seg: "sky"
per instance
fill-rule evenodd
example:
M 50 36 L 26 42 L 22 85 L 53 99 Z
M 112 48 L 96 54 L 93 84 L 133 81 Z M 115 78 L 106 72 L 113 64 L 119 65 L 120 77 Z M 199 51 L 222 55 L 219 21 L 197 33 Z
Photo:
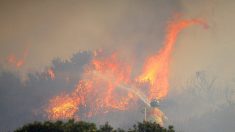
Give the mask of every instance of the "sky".
M 28 77 L 28 74 L 36 74 L 40 77 L 44 78 L 44 70 L 50 66 L 54 66 L 56 71 L 68 74 L 75 74 L 72 67 L 74 62 L 81 67 L 86 64 L 92 51 L 102 49 L 106 51 L 116 51 L 120 52 L 122 56 L 128 59 L 138 58 L 136 67 L 141 67 L 141 64 L 146 57 L 154 53 L 161 48 L 166 32 L 166 27 L 169 21 L 175 16 L 183 18 L 196 18 L 203 19 L 208 24 L 208 28 L 204 29 L 197 26 L 188 28 L 181 33 L 178 38 L 171 57 L 170 66 L 170 94 L 165 106 L 163 108 L 173 120 L 171 123 L 178 125 L 178 129 L 184 131 L 193 128 L 197 131 L 198 124 L 202 119 L 205 123 L 201 130 L 210 132 L 215 129 L 207 122 L 220 123 L 223 130 L 231 131 L 235 129 L 233 125 L 229 124 L 234 119 L 227 118 L 228 114 L 235 118 L 234 106 L 227 105 L 228 100 L 223 96 L 216 93 L 212 95 L 213 100 L 208 100 L 203 102 L 195 100 L 205 95 L 198 94 L 191 96 L 189 88 L 194 89 L 195 87 L 193 83 L 188 84 L 188 81 L 196 81 L 200 80 L 201 74 L 209 82 L 215 78 L 214 91 L 220 91 L 224 94 L 228 87 L 232 91 L 234 90 L 235 76 L 235 64 L 233 60 L 235 57 L 235 46 L 234 42 L 235 26 L 235 15 L 233 15 L 235 5 L 235 1 L 231 0 L 149 0 L 123 0 L 113 1 L 105 0 L 95 1 L 73 0 L 64 1 L 62 0 L 40 1 L 17 0 L 13 1 L 2 0 L 0 3 L 0 56 L 1 86 L 2 106 L 4 109 L 0 115 L 3 116 L 10 109 L 15 109 L 6 104 L 17 104 L 17 102 L 9 101 L 12 95 L 16 95 L 13 100 L 21 99 L 25 93 L 30 93 L 31 97 L 38 96 L 34 99 L 41 99 L 41 103 L 44 104 L 51 97 L 66 89 L 64 87 L 72 88 L 76 81 L 70 84 L 62 84 L 58 79 L 55 85 L 46 79 L 35 79 L 33 75 Z M 5 129 L 13 128 L 22 125 L 21 121 L 26 122 L 36 119 L 41 119 L 41 117 L 30 116 L 26 119 L 20 116 L 20 113 L 11 110 L 18 119 L 12 126 L 2 125 L 0 128 Z M 24 88 L 25 86 L 21 81 L 25 76 L 30 80 L 27 92 L 17 93 L 17 86 Z M 23 60 L 23 64 L 18 68 L 14 65 L 9 63 L 9 58 L 13 58 L 12 61 L 17 60 Z M 194 108 L 192 103 L 184 100 L 194 100 L 196 106 L 200 106 L 204 109 L 195 108 L 194 114 L 190 114 L 190 107 Z M 182 116 L 182 121 L 177 121 L 178 116 L 176 112 L 172 112 L 172 109 L 177 109 Z M 14 117 L 9 118 L 10 114 L 6 116 L 0 122 L 11 122 Z M 79 69 L 74 76 L 77 80 L 83 69 Z M 55 58 L 69 61 L 65 62 L 54 63 Z M 12 91 L 7 90 L 9 83 L 6 82 L 13 82 Z M 34 109 L 33 102 L 28 102 L 27 108 Z M 235 95 L 229 94 L 231 102 L 235 101 Z M 33 94 L 44 85 L 38 95 Z M 189 128 L 183 125 L 187 120 Z M 215 103 L 210 107 L 206 105 Z M 76 60 L 82 61 L 77 64 Z M 222 121 L 212 120 L 214 118 Z M 43 106 L 34 106 L 38 108 Z M 222 126 L 228 126 L 224 129 Z M 48 88 L 52 86 L 52 90 Z M 5 96 L 2 94 L 6 92 Z

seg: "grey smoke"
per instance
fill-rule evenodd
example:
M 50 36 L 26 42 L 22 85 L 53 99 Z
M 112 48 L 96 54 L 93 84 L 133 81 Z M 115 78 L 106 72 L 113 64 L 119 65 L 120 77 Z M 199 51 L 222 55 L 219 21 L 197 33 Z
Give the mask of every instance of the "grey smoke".
M 235 127 L 231 122 L 235 121 L 234 119 L 235 115 L 233 111 L 235 107 L 234 88 L 235 84 L 231 81 L 225 81 L 220 78 L 212 75 L 205 71 L 198 71 L 190 78 L 188 78 L 185 84 L 181 85 L 181 90 L 179 91 L 175 90 L 171 90 L 169 96 L 164 102 L 162 107 L 169 119 L 168 124 L 175 124 L 178 131 L 188 131 L 192 132 L 203 131 L 209 132 L 214 131 L 218 132 L 221 131 L 226 131 L 230 132 L 234 131 Z M 230 86 L 227 85 L 230 83 Z
M 170 74 L 170 94 L 161 104 L 161 109 L 165 112 L 169 119 L 166 123 L 175 125 L 176 129 L 182 131 L 201 131 L 205 132 L 216 131 L 220 132 L 223 131 L 229 132 L 235 129 L 233 123 L 235 118 L 234 105 L 234 71 L 235 63 L 231 60 L 235 58 L 234 49 L 234 10 L 235 2 L 231 0 L 222 1 L 216 0 L 158 0 L 112 1 L 108 0 L 92 1 L 44 1 L 32 1 L 23 0 L 19 1 L 1 1 L 0 8 L 0 46 L 0 69 L 1 73 L 0 78 L 0 131 L 11 130 L 25 123 L 35 120 L 46 120 L 43 109 L 50 98 L 62 92 L 69 92 L 74 89 L 74 85 L 79 81 L 83 68 L 89 61 L 92 53 L 90 52 L 83 52 L 73 55 L 70 53 L 75 53 L 80 50 L 90 50 L 102 48 L 104 51 L 115 50 L 119 50 L 123 57 L 131 60 L 136 58 L 134 75 L 137 74 L 142 65 L 145 58 L 158 50 L 161 46 L 165 33 L 165 28 L 169 19 L 176 13 L 182 13 L 183 17 L 192 18 L 201 18 L 208 22 L 210 28 L 206 31 L 192 27 L 181 33 L 172 56 Z M 99 116 L 90 120 L 100 123 L 107 121 L 107 120 L 117 127 L 128 127 L 132 124 L 143 119 L 140 107 L 139 109 L 128 113 L 117 112 Z M 29 55 L 26 59 L 26 64 L 22 69 L 18 70 L 12 69 L 18 73 L 11 71 L 9 66 L 4 63 L 7 56 L 11 53 L 21 55 L 25 48 L 29 48 Z M 55 80 L 50 79 L 43 69 L 47 69 L 47 65 L 55 70 L 57 76 Z M 25 73 L 28 80 L 22 83 L 22 80 L 21 72 Z M 210 82 L 216 78 L 211 88 L 206 82 Z M 69 83 L 64 79 L 69 76 Z M 54 57 L 58 58 L 51 61 Z M 201 70 L 205 72 L 196 72 Z
M 50 98 L 63 92 L 68 92 L 72 91 L 75 85 L 79 79 L 79 75 L 83 72 L 83 66 L 89 63 L 91 56 L 91 52 L 79 52 L 81 53 L 74 54 L 72 58 L 68 61 L 63 61 L 59 59 L 53 60 L 52 64 L 53 64 L 52 68 L 54 69 L 56 76 L 55 80 L 53 80 L 49 77 L 47 73 L 47 69 L 41 73 L 28 73 L 28 79 L 24 82 L 22 82 L 21 77 L 15 73 L 7 71 L 0 72 L 0 107 L 1 105 L 0 114 L 0 130 L 11 130 L 25 123 L 34 121 L 35 120 L 43 120 L 47 119 L 44 110 Z M 68 83 L 66 77 L 71 77 Z

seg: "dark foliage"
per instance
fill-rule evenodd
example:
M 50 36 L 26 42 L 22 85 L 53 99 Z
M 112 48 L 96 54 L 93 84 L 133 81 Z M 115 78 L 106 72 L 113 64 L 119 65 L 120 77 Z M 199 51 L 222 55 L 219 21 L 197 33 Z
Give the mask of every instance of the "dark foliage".
M 81 121 L 76 121 L 73 119 L 72 119 L 65 122 L 61 121 L 51 122 L 53 121 L 37 122 L 36 122 L 24 125 L 24 126 L 14 131 L 17 132 L 124 132 L 126 131 L 120 128 L 119 128 L 115 130 L 108 122 L 98 128 L 96 126 L 94 123 L 85 122 Z M 127 131 L 130 132 L 175 132 L 173 126 L 169 126 L 168 129 L 160 126 L 160 125 L 154 122 L 143 121 L 145 122 L 140 122 L 136 125 L 135 125 Z
M 169 126 L 168 129 L 160 126 L 160 125 L 155 122 L 143 121 L 145 122 L 139 122 L 138 124 L 133 126 L 133 128 L 128 130 L 128 132 L 175 132 L 174 128 L 173 126 Z

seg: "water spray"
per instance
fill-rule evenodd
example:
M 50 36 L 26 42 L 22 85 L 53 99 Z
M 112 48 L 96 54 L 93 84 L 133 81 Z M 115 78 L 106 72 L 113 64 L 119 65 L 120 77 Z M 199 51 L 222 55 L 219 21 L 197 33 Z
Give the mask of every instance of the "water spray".
M 116 87 L 121 88 L 130 92 L 131 92 L 141 99 L 141 101 L 142 101 L 147 105 L 145 106 L 151 107 L 150 102 L 144 94 L 140 91 L 133 85 L 128 85 L 126 84 L 120 83 L 116 85 L 118 86 Z M 91 72 L 96 76 L 102 79 L 102 80 L 109 81 L 113 82 L 114 84 L 115 80 L 114 77 L 111 77 L 109 78 L 103 74 L 100 73 L 96 71 Z

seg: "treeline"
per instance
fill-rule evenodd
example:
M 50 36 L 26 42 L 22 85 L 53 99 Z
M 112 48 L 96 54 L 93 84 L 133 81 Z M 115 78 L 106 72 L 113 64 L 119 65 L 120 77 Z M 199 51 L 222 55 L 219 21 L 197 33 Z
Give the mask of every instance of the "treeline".
M 54 121 L 56 122 L 51 121 L 39 122 L 35 122 L 27 124 L 22 127 L 15 130 L 15 132 L 175 132 L 175 131 L 172 125 L 167 128 L 162 127 L 158 124 L 154 122 L 145 121 L 137 123 L 138 124 L 133 125 L 133 127 L 126 130 L 120 128 L 116 129 L 113 128 L 110 124 L 106 123 L 105 124 L 98 127 L 97 128 L 96 124 L 82 121 L 76 121 L 73 119 L 71 119 L 67 121 Z

